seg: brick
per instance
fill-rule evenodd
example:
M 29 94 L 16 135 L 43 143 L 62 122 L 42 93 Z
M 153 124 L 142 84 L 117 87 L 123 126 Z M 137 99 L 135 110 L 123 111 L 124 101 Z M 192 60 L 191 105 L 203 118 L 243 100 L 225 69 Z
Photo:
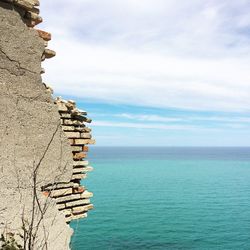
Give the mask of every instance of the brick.
M 47 197 L 51 194 L 50 193 L 49 191 L 43 191 L 43 195 Z
M 83 214 L 71 215 L 69 218 L 70 222 L 72 220 L 76 220 L 80 219 L 87 218 L 87 213 L 81 213 Z
M 57 105 L 59 113 L 60 112 L 68 112 L 68 110 L 65 104 L 66 103 L 59 103 L 58 101 Z
M 73 207 L 81 206 L 83 205 L 90 204 L 90 199 L 79 199 L 81 200 L 72 201 L 65 203 L 66 207 L 66 208 Z
M 93 193 L 86 190 L 87 191 L 84 191 L 81 195 L 80 193 L 81 198 L 89 198 L 93 197 Z
M 66 217 L 73 215 L 72 214 L 72 210 L 70 209 L 65 209 L 61 211 Z
M 75 131 L 75 126 L 66 126 L 62 125 L 62 129 L 65 131 Z
M 72 125 L 79 126 L 84 124 L 81 122 L 82 121 L 68 119 L 62 119 L 62 124 L 65 125 Z
M 73 162 L 73 166 L 84 166 L 84 167 L 88 166 L 89 162 L 90 161 L 84 160 L 80 161 L 75 161 Z
M 34 6 L 31 10 L 31 12 L 38 14 L 40 14 L 40 9 L 35 7 Z
M 78 185 L 79 187 L 79 184 L 72 182 L 66 182 L 68 183 L 64 182 L 66 183 L 60 182 L 62 183 L 57 183 L 52 185 L 46 186 L 44 188 L 45 191 L 49 191 L 57 189 L 59 189 L 72 188 L 76 186 L 74 185 Z
M 87 167 L 81 167 L 73 168 L 73 172 L 74 174 L 77 173 L 85 173 L 92 172 L 93 171 L 93 167 L 89 166 Z
M 88 204 L 90 205 L 75 207 L 73 207 L 72 211 L 73 215 L 78 214 L 89 211 L 90 210 L 94 208 L 94 206 L 92 204 Z
M 53 197 L 51 198 L 67 195 L 72 194 L 73 190 L 72 192 L 72 188 L 66 188 L 68 189 L 64 189 L 52 190 L 50 193 L 50 197 Z
M 80 132 L 65 132 L 66 136 L 69 138 L 80 138 L 81 136 Z
M 73 189 L 73 193 L 76 194 L 80 194 L 84 192 L 86 190 L 85 187 L 81 186 L 80 187 Z
M 82 145 L 91 144 L 95 144 L 95 140 L 87 139 L 75 139 L 74 141 L 74 145 Z
M 20 7 L 25 9 L 26 10 L 30 10 L 36 5 L 32 2 L 27 0 L 15 0 L 14 3 L 16 5 Z
M 38 33 L 39 37 L 46 41 L 50 41 L 51 39 L 51 34 L 47 32 L 42 30 L 36 29 L 36 30 Z
M 84 151 L 82 146 L 71 146 L 72 153 L 73 152 L 79 152 Z
M 90 123 L 93 121 L 91 119 L 86 117 L 87 116 L 80 115 L 76 115 L 72 114 L 72 119 L 78 120 L 82 122 Z
M 86 139 L 91 139 L 92 137 L 90 133 L 82 133 L 81 132 L 80 137 Z
M 74 153 L 73 155 L 73 159 L 76 160 L 80 160 L 87 157 L 87 154 L 83 152 L 77 152 L 79 153 Z
M 65 208 L 65 204 L 63 203 L 61 204 L 57 204 L 57 208 L 60 210 L 66 209 Z
M 92 131 L 92 129 L 87 127 L 86 126 L 82 132 L 87 132 L 88 133 Z
M 44 51 L 45 58 L 48 59 L 53 57 L 56 56 L 56 52 L 52 50 L 46 48 Z
M 74 194 L 66 196 L 64 196 L 56 198 L 56 202 L 58 203 L 62 203 L 62 202 L 64 203 L 68 201 L 77 200 L 81 198 L 85 198 L 80 196 L 82 195 L 79 193 L 78 194 Z M 87 196 L 86 198 L 88 198 Z
M 36 25 L 42 22 L 43 21 L 42 17 L 35 13 L 30 11 L 27 11 L 25 14 L 24 18 L 30 20 L 34 21 L 35 26 Z
M 71 118 L 71 114 L 66 112 L 61 112 L 60 115 L 61 118 Z
M 73 174 L 71 179 L 74 180 L 79 180 L 84 179 L 88 176 L 85 174 Z

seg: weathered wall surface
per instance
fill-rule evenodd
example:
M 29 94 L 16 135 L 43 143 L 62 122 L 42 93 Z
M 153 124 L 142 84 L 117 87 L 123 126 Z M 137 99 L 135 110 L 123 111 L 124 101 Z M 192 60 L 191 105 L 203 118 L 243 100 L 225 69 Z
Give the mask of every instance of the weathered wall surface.
M 60 117 L 56 106 L 50 94 L 42 83 L 41 76 L 41 58 L 45 49 L 44 42 L 38 35 L 36 31 L 27 27 L 20 16 L 23 11 L 10 4 L 0 2 L 0 198 L 0 233 L 7 230 L 17 235 L 23 233 L 21 229 L 23 221 L 30 223 L 33 209 L 34 183 L 38 189 L 47 184 L 58 182 L 69 182 L 72 175 L 72 154 L 69 143 L 60 126 Z M 59 212 L 54 201 L 43 196 L 41 191 L 36 194 L 42 206 L 46 203 L 46 215 L 38 230 L 38 236 L 34 249 L 49 249 L 68 249 L 72 231 L 66 223 L 63 214 Z M 36 174 L 36 180 L 34 180 L 34 170 L 38 167 Z

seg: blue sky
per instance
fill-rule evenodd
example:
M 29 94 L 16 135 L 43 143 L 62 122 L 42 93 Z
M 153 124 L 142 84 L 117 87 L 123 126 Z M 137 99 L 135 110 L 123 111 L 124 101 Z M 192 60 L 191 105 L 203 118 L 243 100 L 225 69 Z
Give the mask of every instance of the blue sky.
M 39 27 L 52 33 L 53 37 L 49 47 L 57 51 L 57 57 L 43 63 L 46 70 L 43 80 L 54 88 L 55 94 L 67 99 L 75 99 L 81 108 L 87 110 L 93 121 L 92 125 L 94 135 L 99 146 L 243 146 L 250 146 L 250 28 L 249 1 L 240 0 L 236 1 L 194 0 L 187 1 L 175 0 L 61 0 L 41 1 L 41 13 L 45 21 Z

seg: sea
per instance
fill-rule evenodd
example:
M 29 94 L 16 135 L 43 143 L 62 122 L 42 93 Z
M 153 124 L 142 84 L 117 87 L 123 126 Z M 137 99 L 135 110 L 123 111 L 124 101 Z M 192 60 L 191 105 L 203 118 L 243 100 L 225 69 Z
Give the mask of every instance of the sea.
M 91 200 L 96 208 L 88 213 L 88 218 L 72 222 L 70 226 L 74 229 L 71 245 L 72 250 L 144 250 L 148 249 L 157 250 L 187 250 L 191 249 L 202 250 L 218 249 L 223 250 L 250 250 L 250 148 L 200 148 L 196 147 L 182 148 L 158 147 L 91 147 L 89 154 L 90 163 L 95 169 L 82 184 L 95 194 Z

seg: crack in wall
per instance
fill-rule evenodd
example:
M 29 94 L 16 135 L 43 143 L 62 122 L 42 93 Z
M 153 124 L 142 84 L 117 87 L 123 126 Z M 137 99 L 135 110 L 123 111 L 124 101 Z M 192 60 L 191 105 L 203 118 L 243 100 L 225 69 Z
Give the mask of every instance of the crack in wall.
M 36 74 L 39 72 L 35 72 L 28 69 L 24 67 L 22 67 L 20 62 L 16 60 L 12 59 L 0 48 L 1 55 L 6 57 L 2 60 L 6 59 L 10 62 L 12 63 L 11 66 L 16 65 L 13 67 L 17 67 L 15 68 L 17 69 L 12 71 L 11 69 L 7 68 L 6 67 L 6 63 L 3 63 L 4 66 L 5 64 L 5 67 L 0 66 L 0 69 L 5 70 L 6 70 L 11 74 L 16 76 L 20 76 L 25 75 L 26 72 L 28 72 L 32 74 Z M 18 73 L 15 72 L 17 71 Z

